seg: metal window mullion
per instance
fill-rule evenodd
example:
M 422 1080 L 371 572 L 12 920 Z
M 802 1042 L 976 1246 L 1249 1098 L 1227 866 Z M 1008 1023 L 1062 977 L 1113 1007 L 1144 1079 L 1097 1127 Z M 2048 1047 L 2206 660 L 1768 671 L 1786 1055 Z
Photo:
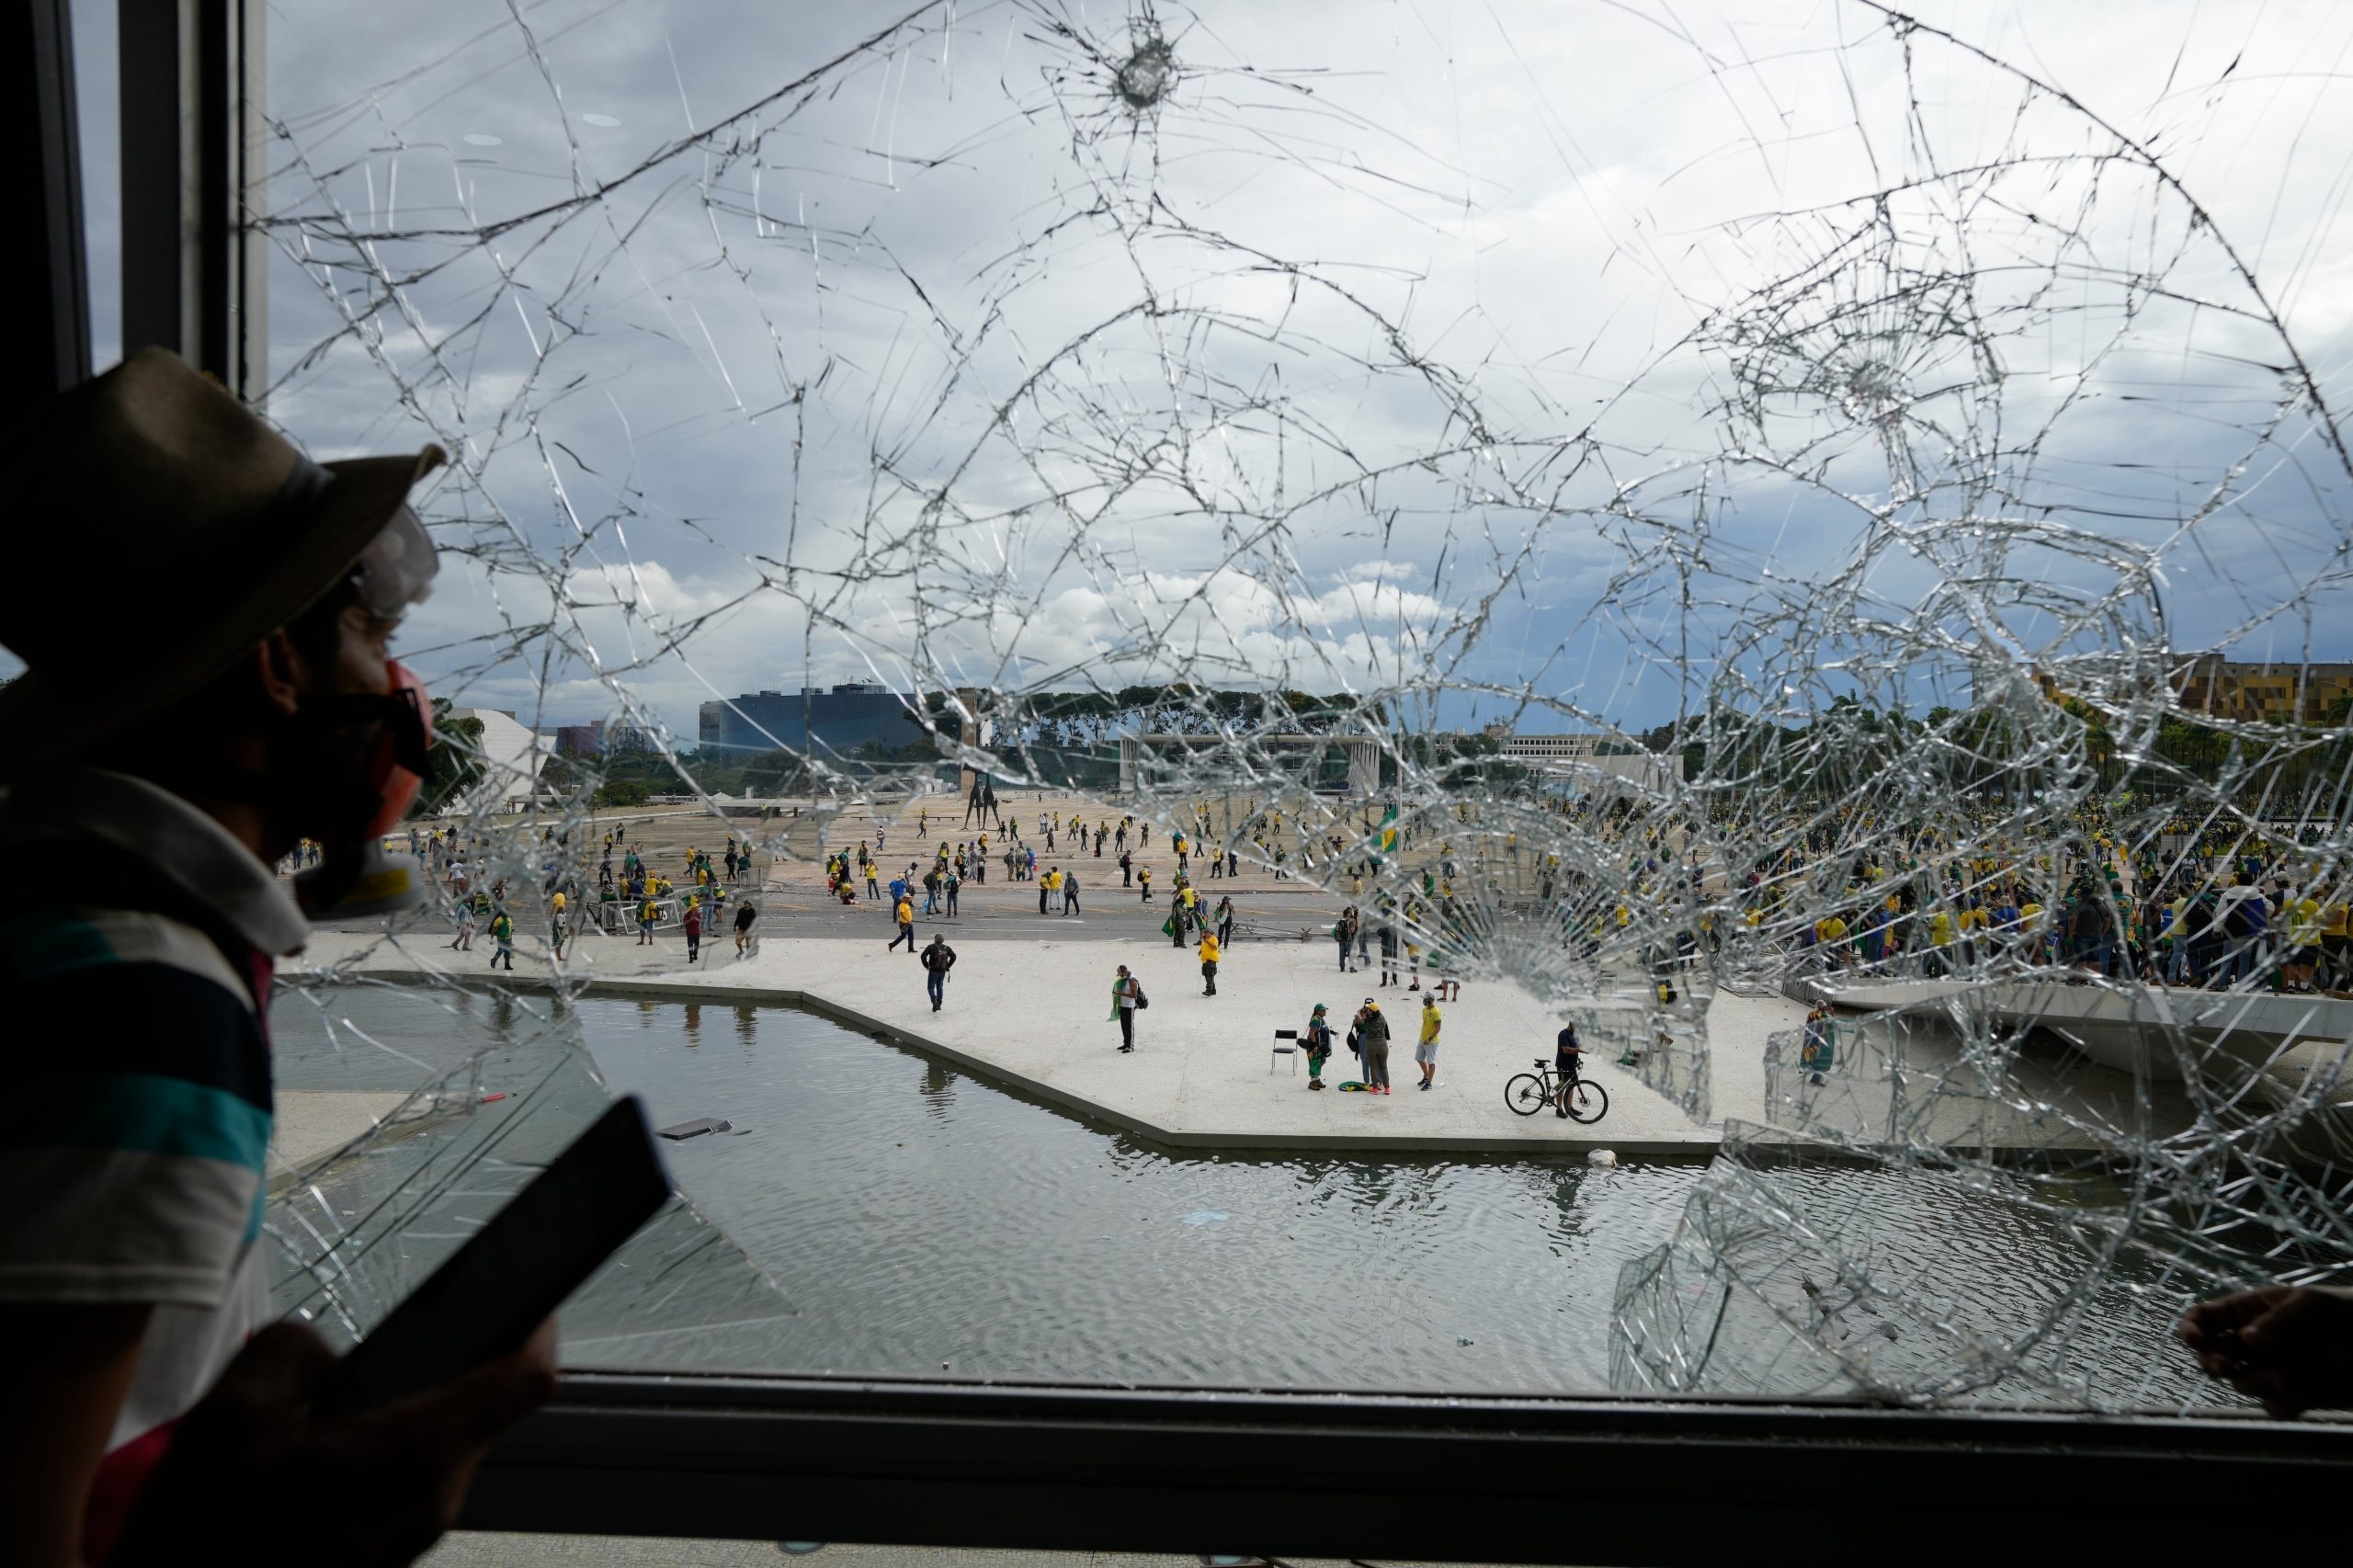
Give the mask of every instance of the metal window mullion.
M 263 8 L 258 0 L 119 0 L 123 345 L 126 355 L 151 345 L 171 348 L 248 400 L 260 394 L 267 374 L 266 255 L 257 222 L 266 210 Z

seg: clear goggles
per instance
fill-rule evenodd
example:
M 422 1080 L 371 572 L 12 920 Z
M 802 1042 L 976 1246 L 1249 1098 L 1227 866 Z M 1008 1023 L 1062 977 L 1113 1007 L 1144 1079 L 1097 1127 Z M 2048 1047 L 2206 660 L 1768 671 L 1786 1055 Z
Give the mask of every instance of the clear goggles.
M 438 568 L 438 552 L 425 527 L 410 506 L 403 503 L 355 563 L 351 579 L 362 605 L 374 616 L 386 621 L 398 620 L 409 608 L 426 599 Z

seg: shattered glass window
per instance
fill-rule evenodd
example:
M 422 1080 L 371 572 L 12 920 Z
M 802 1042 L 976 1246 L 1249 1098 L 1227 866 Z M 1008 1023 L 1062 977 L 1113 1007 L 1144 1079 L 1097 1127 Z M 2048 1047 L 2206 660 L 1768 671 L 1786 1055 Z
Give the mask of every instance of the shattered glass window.
M 1510 1300 L 1579 1301 L 1573 1326 L 1462 1377 L 1535 1386 L 2170 1409 L 2235 1402 L 2169 1344 L 2186 1304 L 2237 1285 L 2353 1278 L 2346 987 L 2353 614 L 2336 166 L 2353 105 L 2331 70 L 2353 20 L 2209 7 L 1698 5 L 807 6 L 548 0 L 495 7 L 307 7 L 270 17 L 271 415 L 324 457 L 438 443 L 453 460 L 418 495 L 446 564 L 403 650 L 451 700 L 437 805 L 470 888 L 593 886 L 616 752 L 544 763 L 539 728 L 587 722 L 650 746 L 680 808 L 758 845 L 770 884 L 822 885 L 824 860 L 926 801 L 952 821 L 981 783 L 1188 830 L 1300 889 L 1376 914 L 1432 971 L 1523 990 L 1584 1029 L 1597 1079 L 1709 1149 L 1617 1212 L 1620 1252 L 1503 1282 L 1472 1249 L 1455 1267 Z M 273 1212 L 288 1308 L 359 1335 L 602 1098 L 608 1057 L 583 1043 L 585 965 L 541 964 L 494 1003 L 441 907 L 381 931 L 339 933 L 278 1015 L 316 1091 L 385 1096 L 288 1176 Z M 600 1366 L 828 1367 L 822 1290 L 782 1263 L 809 1233 L 696 1190 L 574 1303 L 574 1344 Z M 808 741 L 738 697 L 805 681 L 894 692 L 921 744 L 881 757 Z M 1137 1374 L 1311 1381 L 1368 1374 L 1247 1346 Z M 1487 1215 L 1529 1186 L 1492 1151 L 1427 1183 Z M 399 1046 L 370 1027 L 391 994 L 450 1020 Z M 796 1173 L 813 1195 L 892 1158 L 884 1135 L 862 1156 Z M 1308 1182 L 1377 1205 L 1374 1154 Z M 708 722 L 764 736 L 745 760 L 705 745 Z M 1113 1377 L 1040 1354 L 1014 1370 Z M 889 1369 L 936 1369 L 883 1335 Z M 1075 1284 L 1086 1248 L 1037 1260 Z M 1069 1012 L 1099 1028 L 1091 978 Z

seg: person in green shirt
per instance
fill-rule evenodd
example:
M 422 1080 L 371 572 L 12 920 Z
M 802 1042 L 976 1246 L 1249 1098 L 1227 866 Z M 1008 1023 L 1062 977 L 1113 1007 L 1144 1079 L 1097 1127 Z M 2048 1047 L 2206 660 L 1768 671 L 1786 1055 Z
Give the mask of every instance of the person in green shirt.
M 501 960 L 510 972 L 513 968 L 513 923 L 509 915 L 502 909 L 491 921 L 489 930 L 496 946 L 490 964 L 493 969 L 500 968 Z
M 1321 1091 L 1325 1086 L 1320 1075 L 1331 1054 L 1333 1039 L 1325 1004 L 1318 1003 L 1313 1007 L 1311 1018 L 1301 1035 L 1301 1046 L 1307 1059 L 1309 1076 L 1308 1088 Z

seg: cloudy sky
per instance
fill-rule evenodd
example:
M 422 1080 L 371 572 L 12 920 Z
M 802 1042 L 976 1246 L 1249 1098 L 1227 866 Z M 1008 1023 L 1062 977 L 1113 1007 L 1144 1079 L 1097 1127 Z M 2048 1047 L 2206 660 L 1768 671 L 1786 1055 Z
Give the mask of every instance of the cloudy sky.
M 707 698 L 846 678 L 1069 687 L 1160 678 L 1410 692 L 1444 723 L 1549 703 L 1524 729 L 1655 723 L 1706 691 L 1864 686 L 1917 704 L 1964 694 L 1972 663 L 2109 652 L 2155 636 L 2285 656 L 2353 657 L 2344 458 L 2309 398 L 2352 402 L 2353 267 L 2339 238 L 2353 97 L 2339 79 L 2353 9 L 2333 4 L 1921 4 L 1915 31 L 1853 0 L 1545 0 L 1545 4 L 789 5 L 753 0 L 421 0 L 397 7 L 322 4 L 271 11 L 273 416 L 323 458 L 439 441 L 458 460 L 423 499 L 451 564 L 406 642 L 442 688 L 549 722 L 602 718 L 626 700 L 688 736 Z M 108 5 L 80 8 L 94 165 L 104 165 Z M 99 338 L 111 341 L 110 188 L 92 188 Z

